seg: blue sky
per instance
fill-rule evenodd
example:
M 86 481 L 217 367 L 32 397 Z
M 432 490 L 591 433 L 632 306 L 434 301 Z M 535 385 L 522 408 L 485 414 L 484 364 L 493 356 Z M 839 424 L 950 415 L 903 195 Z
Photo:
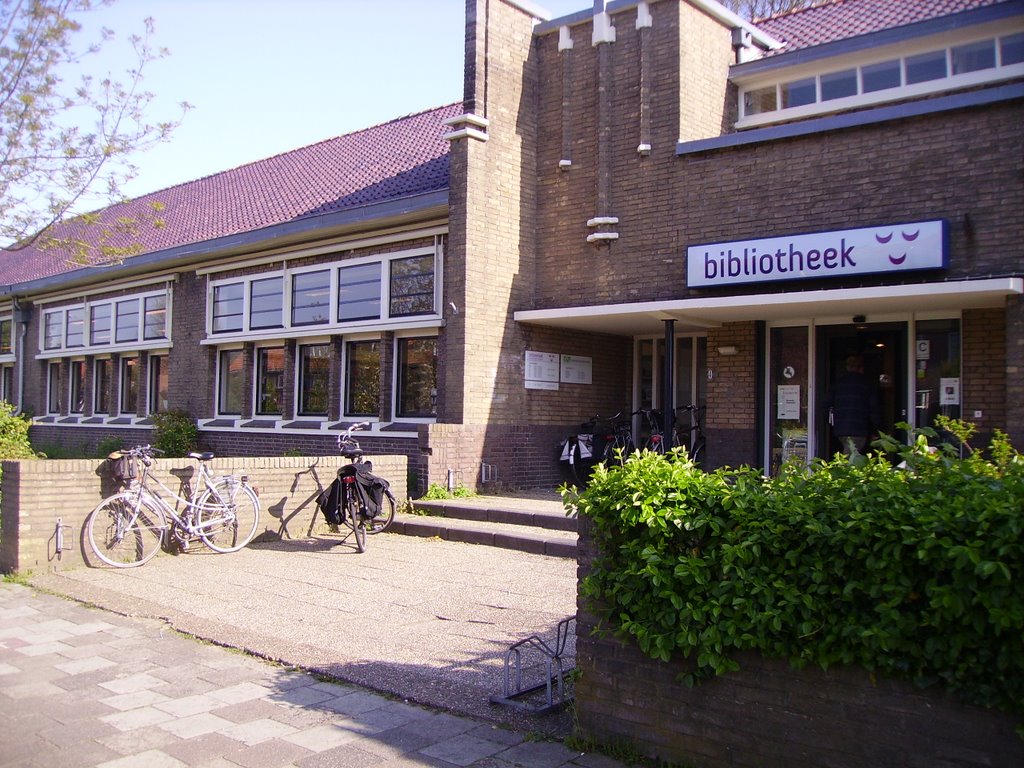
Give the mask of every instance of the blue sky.
M 170 49 L 171 55 L 147 69 L 143 86 L 157 95 L 149 114 L 155 120 L 177 115 L 176 104 L 186 100 L 194 106 L 170 142 L 134 158 L 140 175 L 123 190 L 134 197 L 401 116 L 461 99 L 465 8 L 463 0 L 122 0 L 81 17 L 88 37 L 102 26 L 112 29 L 120 40 L 143 29 L 143 18 L 155 19 L 154 44 Z M 593 7 L 589 0 L 552 0 L 536 3 L 559 16 Z M 94 66 L 118 76 L 128 60 L 119 58 L 121 50 L 116 42 Z

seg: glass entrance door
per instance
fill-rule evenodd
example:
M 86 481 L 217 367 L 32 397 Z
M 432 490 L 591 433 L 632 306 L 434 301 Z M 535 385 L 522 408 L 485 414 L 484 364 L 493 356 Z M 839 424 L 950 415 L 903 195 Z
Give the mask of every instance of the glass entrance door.
M 879 431 L 894 436 L 901 440 L 905 439 L 905 433 L 895 427 L 898 422 L 909 422 L 907 395 L 908 389 L 907 366 L 907 323 L 874 323 L 853 325 L 818 326 L 816 341 L 816 366 L 817 372 L 816 401 L 821 404 L 827 404 L 838 380 L 846 373 L 848 366 L 861 365 L 868 383 L 877 399 L 875 432 L 868 439 L 875 439 Z M 844 449 L 835 433 L 826 408 L 822 407 L 817 415 L 815 437 L 816 455 L 825 459 Z

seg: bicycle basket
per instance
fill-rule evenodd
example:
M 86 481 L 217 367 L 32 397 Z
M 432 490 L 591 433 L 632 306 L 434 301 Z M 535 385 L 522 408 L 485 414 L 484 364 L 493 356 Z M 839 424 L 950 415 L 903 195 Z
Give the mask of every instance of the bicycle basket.
M 108 459 L 111 463 L 111 475 L 116 482 L 126 485 L 137 479 L 140 475 L 140 465 L 132 455 L 121 455 L 119 456 L 112 456 Z

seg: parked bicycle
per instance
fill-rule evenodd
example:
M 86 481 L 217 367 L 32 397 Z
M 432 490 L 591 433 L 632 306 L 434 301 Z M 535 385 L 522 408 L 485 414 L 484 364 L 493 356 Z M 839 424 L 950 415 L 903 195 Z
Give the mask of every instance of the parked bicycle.
M 255 535 L 259 524 L 260 508 L 258 494 L 245 477 L 212 475 L 207 465 L 215 456 L 211 453 L 190 453 L 188 457 L 198 462 L 198 476 L 185 495 L 179 495 L 149 472 L 157 450 L 145 444 L 111 454 L 121 480 L 128 485 L 125 489 L 101 502 L 89 515 L 85 523 L 87 539 L 92 550 L 101 561 L 115 567 L 137 567 L 147 562 L 172 538 L 184 549 L 197 537 L 212 551 L 223 553 L 237 551 L 250 542 Z
M 642 408 L 632 414 L 641 416 L 645 424 L 645 431 L 649 434 L 644 444 L 644 449 L 660 454 L 664 454 L 667 448 L 664 436 L 663 422 L 660 410 L 649 408 Z
M 688 405 L 676 409 L 675 431 L 676 445 L 686 447 L 689 458 L 698 466 L 702 462 L 706 444 L 706 438 L 704 430 L 704 418 L 706 414 L 706 406 Z
M 337 477 L 318 498 L 317 503 L 328 522 L 334 525 L 345 524 L 351 529 L 358 553 L 366 552 L 366 534 L 375 534 L 386 530 L 393 522 L 396 511 L 396 501 L 387 481 L 372 473 L 372 463 L 364 459 L 364 453 L 353 433 L 368 426 L 368 421 L 350 425 L 338 438 L 339 452 L 350 462 L 338 469 Z
M 629 420 L 621 420 L 621 412 L 607 419 L 595 414 L 590 420 L 581 424 L 578 432 L 569 436 L 559 444 L 559 463 L 566 481 L 574 484 L 581 488 L 585 487 L 595 466 L 602 462 L 621 462 L 635 449 Z

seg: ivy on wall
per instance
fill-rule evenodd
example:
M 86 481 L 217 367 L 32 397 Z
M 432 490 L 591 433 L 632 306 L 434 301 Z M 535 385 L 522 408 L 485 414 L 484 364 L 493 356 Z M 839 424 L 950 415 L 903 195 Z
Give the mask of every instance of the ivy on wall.
M 686 683 L 738 669 L 735 653 L 744 649 L 790 659 L 794 665 L 856 665 L 876 672 L 909 679 L 921 686 L 941 685 L 968 702 L 1024 714 L 1024 459 L 998 431 L 986 457 L 976 451 L 961 459 L 952 447 L 929 448 L 934 431 L 922 430 L 909 447 L 884 437 L 876 454 L 815 463 L 811 468 L 791 463 L 774 479 L 748 468 L 703 473 L 681 454 L 669 458 L 651 453 L 637 453 L 620 468 L 598 468 L 587 490 L 562 489 L 567 506 L 590 518 L 598 554 L 581 588 L 606 629 L 636 641 L 645 654 L 665 662 L 678 655 L 688 659 Z M 956 421 L 944 425 L 966 442 L 972 429 Z

